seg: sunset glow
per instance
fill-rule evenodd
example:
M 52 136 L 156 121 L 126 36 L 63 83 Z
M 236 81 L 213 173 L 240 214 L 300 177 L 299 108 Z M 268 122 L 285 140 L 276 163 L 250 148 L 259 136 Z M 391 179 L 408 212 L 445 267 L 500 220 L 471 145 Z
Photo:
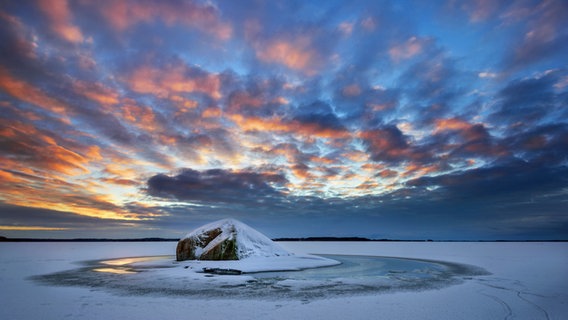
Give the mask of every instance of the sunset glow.
M 407 238 L 559 239 L 568 237 L 568 66 L 568 4 L 563 0 L 502 2 L 487 7 L 484 1 L 399 2 L 395 1 L 308 2 L 157 1 L 46 1 L 9 1 L 0 5 L 0 230 L 7 236 L 70 237 L 103 235 L 111 237 L 178 236 L 190 226 L 228 216 L 256 222 L 274 236 L 326 235 Z

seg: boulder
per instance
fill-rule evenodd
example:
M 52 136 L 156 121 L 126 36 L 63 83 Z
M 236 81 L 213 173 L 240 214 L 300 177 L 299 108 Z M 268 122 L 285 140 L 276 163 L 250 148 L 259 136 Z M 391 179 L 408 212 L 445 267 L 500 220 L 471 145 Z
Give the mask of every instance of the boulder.
M 176 257 L 177 261 L 191 260 L 239 260 L 251 256 L 272 256 L 291 255 L 284 249 L 264 235 L 241 222 L 233 219 L 224 219 L 206 225 L 196 229 L 183 238 L 179 240 L 176 250 Z

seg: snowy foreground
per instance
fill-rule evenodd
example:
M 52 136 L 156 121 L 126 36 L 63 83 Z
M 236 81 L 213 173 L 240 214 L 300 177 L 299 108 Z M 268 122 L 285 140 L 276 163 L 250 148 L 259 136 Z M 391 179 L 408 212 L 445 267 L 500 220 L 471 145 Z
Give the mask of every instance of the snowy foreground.
M 171 255 L 175 250 L 176 242 L 155 243 L 0 243 L 0 319 L 233 319 L 471 319 L 568 319 L 568 243 L 424 243 L 420 242 L 402 243 L 360 242 L 341 243 L 333 242 L 280 242 L 283 247 L 301 257 L 305 254 L 338 254 L 383 256 L 445 261 L 477 266 L 486 270 L 492 274 L 466 277 L 460 282 L 434 289 L 391 291 L 367 294 L 334 296 L 333 292 L 316 299 L 245 299 L 233 296 L 211 298 L 198 296 L 130 294 L 101 287 L 75 286 L 50 286 L 31 279 L 40 275 L 51 274 L 81 269 L 87 261 L 107 261 L 111 269 L 122 263 L 116 258 Z M 202 265 L 189 265 L 172 267 L 158 273 L 140 273 L 136 275 L 164 275 L 173 272 L 188 278 L 205 275 L 196 272 Z M 218 280 L 224 277 L 250 277 L 246 275 L 213 277 Z M 158 283 L 163 279 L 149 279 Z M 251 268 L 258 264 L 250 263 Z

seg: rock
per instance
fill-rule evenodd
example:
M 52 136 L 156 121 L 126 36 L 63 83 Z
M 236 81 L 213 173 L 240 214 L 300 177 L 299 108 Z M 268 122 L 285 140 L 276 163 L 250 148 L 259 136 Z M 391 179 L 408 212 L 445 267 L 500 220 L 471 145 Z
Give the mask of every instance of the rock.
M 194 260 L 201 257 L 200 249 L 204 248 L 215 238 L 223 232 L 220 228 L 216 228 L 194 236 L 188 237 L 179 241 L 176 250 L 176 257 L 177 261 L 190 260 Z M 205 260 L 222 260 L 220 259 L 202 259 Z
M 196 229 L 179 241 L 176 250 L 176 261 L 193 260 L 239 260 L 246 257 L 253 256 L 278 256 L 290 254 L 270 239 L 262 234 L 239 221 L 232 219 L 225 219 L 208 224 Z
M 213 268 L 204 268 L 201 270 L 205 273 L 223 275 L 240 275 L 244 273 L 240 270 L 236 269 Z

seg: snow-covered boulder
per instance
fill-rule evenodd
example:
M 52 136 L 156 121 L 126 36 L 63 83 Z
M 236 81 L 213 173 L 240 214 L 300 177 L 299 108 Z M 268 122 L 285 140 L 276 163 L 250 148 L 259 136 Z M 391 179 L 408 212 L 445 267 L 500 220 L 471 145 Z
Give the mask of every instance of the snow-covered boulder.
M 238 260 L 250 257 L 270 257 L 292 255 L 279 245 L 261 233 L 241 222 L 233 219 L 224 219 L 203 226 L 196 229 L 187 235 L 179 241 L 176 250 L 176 257 L 177 261 L 190 260 Z

